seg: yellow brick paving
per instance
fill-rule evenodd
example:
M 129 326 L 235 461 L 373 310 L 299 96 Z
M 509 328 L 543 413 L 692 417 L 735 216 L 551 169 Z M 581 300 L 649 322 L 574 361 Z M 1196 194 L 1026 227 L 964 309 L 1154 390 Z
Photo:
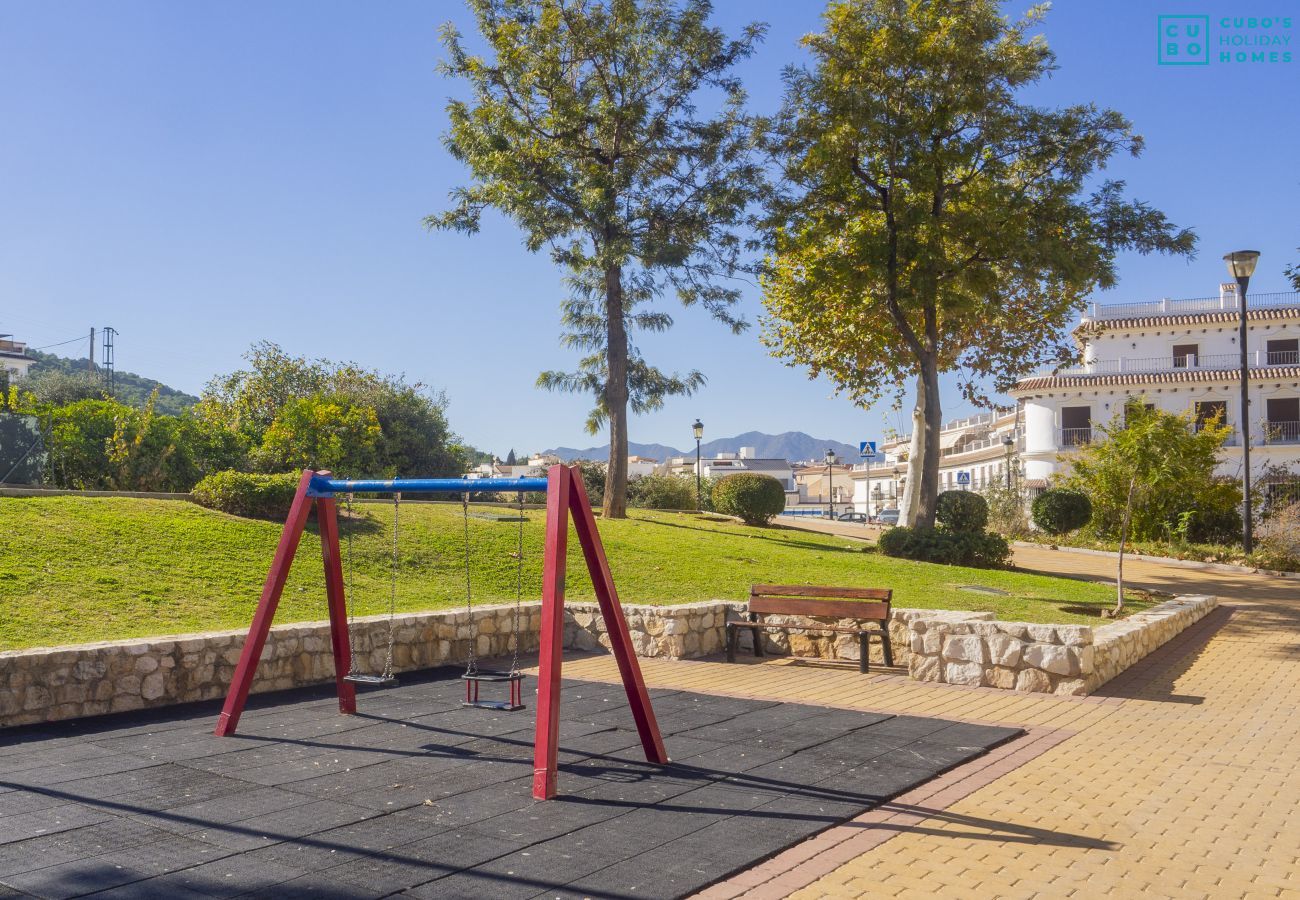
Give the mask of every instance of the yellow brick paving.
M 1185 653 L 1147 675 L 1116 682 L 1113 700 L 1058 698 L 913 683 L 892 675 L 864 677 L 852 671 L 773 660 L 736 666 L 712 661 L 642 661 L 648 684 L 667 687 L 1026 726 L 1044 726 L 1077 732 L 1052 749 L 792 894 L 796 898 L 845 897 L 1300 897 L 1300 581 L 1266 576 L 1197 570 L 1132 561 L 1125 566 L 1134 582 L 1171 592 L 1217 594 L 1232 610 L 1231 618 L 1206 642 L 1189 643 Z M 1019 566 L 1064 574 L 1103 575 L 1113 560 L 1035 549 L 1016 551 Z M 616 680 L 617 674 L 608 656 L 566 663 L 566 676 Z

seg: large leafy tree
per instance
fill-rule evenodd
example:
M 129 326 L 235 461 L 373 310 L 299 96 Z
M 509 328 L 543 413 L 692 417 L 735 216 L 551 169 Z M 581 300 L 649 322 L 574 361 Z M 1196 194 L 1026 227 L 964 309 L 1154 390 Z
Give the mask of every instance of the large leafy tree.
M 764 337 L 774 354 L 828 378 L 864 406 L 914 380 L 916 396 L 904 513 L 907 523 L 933 524 L 938 489 L 941 372 L 959 369 L 967 397 L 982 402 L 980 386 L 989 376 L 999 390 L 1036 366 L 1072 356 L 1063 331 L 1090 291 L 1115 283 L 1114 258 L 1123 249 L 1191 254 L 1195 237 L 1146 204 L 1125 199 L 1123 182 L 1092 180 L 1115 153 L 1138 153 L 1143 143 L 1120 113 L 1085 105 L 1049 110 L 1018 101 L 1017 94 L 1052 71 L 1055 58 L 1042 38 L 1028 35 L 1045 11 L 1037 6 L 1018 22 L 1004 19 L 995 0 L 838 0 L 825 12 L 825 30 L 804 39 L 812 65 L 790 70 L 779 132 L 787 188 L 773 206 L 773 250 L 763 282 L 768 318 Z
M 476 232 L 484 209 L 495 208 L 518 223 L 530 251 L 547 248 L 565 271 L 570 293 L 563 305 L 565 343 L 583 353 L 574 372 L 544 372 L 537 383 L 548 389 L 590 393 L 596 401 L 586 425 L 592 434 L 608 423 L 611 449 L 602 506 L 606 516 L 621 517 L 626 510 L 628 415 L 659 408 L 666 397 L 691 393 L 705 381 L 701 373 L 669 374 L 649 364 L 632 342 L 635 331 L 665 331 L 673 319 L 651 303 L 671 291 L 687 306 L 699 305 L 737 333 L 745 326 L 733 309 L 740 294 L 727 280 L 741 264 L 744 245 L 736 232 L 762 182 L 741 86 L 732 73 L 735 64 L 751 54 L 764 29 L 754 24 L 734 41 L 709 24 L 710 2 L 697 0 L 468 0 L 490 55 L 471 54 L 454 26 L 442 30 L 448 56 L 441 71 L 468 84 L 472 98 L 449 102 L 448 150 L 471 169 L 473 185 L 454 191 L 452 209 L 426 219 L 427 226 Z M 702 93 L 717 101 L 716 114 L 703 116 L 695 104 Z

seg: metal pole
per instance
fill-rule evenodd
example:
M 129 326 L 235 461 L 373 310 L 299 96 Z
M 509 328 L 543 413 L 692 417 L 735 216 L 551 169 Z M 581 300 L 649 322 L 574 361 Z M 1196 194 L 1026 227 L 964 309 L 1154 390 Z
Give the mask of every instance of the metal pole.
M 1241 411 L 1240 415 L 1243 446 L 1243 472 L 1244 494 L 1243 549 L 1248 555 L 1253 549 L 1253 536 L 1250 451 L 1251 421 L 1249 406 L 1249 362 L 1247 346 L 1247 289 L 1249 276 L 1237 276 L 1236 280 L 1239 288 L 1239 322 Z
M 1007 446 L 1005 473 L 1006 488 L 1009 492 L 1011 489 L 1011 464 L 1012 444 L 1007 442 L 1006 448 Z
M 834 512 L 833 474 L 833 463 L 828 463 L 828 481 L 829 503 L 829 518 L 833 521 L 835 517 Z
M 702 475 L 701 452 L 701 439 L 697 437 L 697 463 L 696 467 L 697 497 L 697 511 L 700 511 L 702 506 L 701 500 L 702 496 Z

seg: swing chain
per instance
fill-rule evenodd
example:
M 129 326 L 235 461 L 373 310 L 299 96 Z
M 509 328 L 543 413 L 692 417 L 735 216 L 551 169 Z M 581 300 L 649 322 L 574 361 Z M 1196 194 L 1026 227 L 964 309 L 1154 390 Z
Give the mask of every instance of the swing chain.
M 465 577 L 467 619 L 471 629 L 467 658 L 466 676 L 474 676 L 478 674 L 478 670 L 475 649 L 477 630 L 473 625 L 472 590 L 470 559 L 470 541 L 468 511 L 469 501 L 469 494 L 467 490 L 462 495 Z
M 522 601 L 523 551 L 524 497 L 522 490 L 518 495 L 518 522 L 516 555 L 517 563 L 517 585 L 512 632 L 512 657 L 510 673 L 516 676 L 519 672 L 520 630 L 521 605 Z
M 393 678 L 393 665 L 395 629 L 394 625 L 399 561 L 399 517 L 401 496 L 401 492 L 394 492 L 393 497 L 394 507 L 392 551 L 392 562 L 390 580 L 390 598 L 388 615 L 387 646 L 383 675 L 384 680 Z
M 352 556 L 353 534 L 353 514 L 352 505 L 354 494 L 348 491 L 345 504 L 347 533 L 346 538 L 346 557 L 347 579 L 346 593 L 348 612 L 348 629 L 349 667 L 348 676 L 356 676 L 359 672 L 356 650 L 355 635 L 355 608 L 356 596 L 354 590 L 354 573 Z

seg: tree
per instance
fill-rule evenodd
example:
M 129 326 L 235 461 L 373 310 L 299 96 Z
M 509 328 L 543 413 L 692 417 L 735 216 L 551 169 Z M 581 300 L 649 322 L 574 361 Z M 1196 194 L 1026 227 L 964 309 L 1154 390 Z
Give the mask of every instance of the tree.
M 1027 34 L 1046 11 L 1038 6 L 1016 23 L 1002 18 L 997 0 L 837 0 L 825 13 L 825 31 L 804 38 L 813 66 L 790 70 L 778 133 L 787 186 L 772 204 L 770 254 L 762 285 L 768 313 L 764 338 L 775 355 L 829 379 L 856 402 L 867 405 L 914 378 L 916 395 L 903 522 L 932 525 L 939 486 L 940 373 L 959 369 L 967 398 L 982 403 L 980 384 L 988 376 L 1000 391 L 1037 366 L 1073 356 L 1063 331 L 1090 291 L 1115 284 L 1114 259 L 1122 249 L 1191 254 L 1195 237 L 1144 203 L 1124 199 L 1123 182 L 1105 181 L 1086 192 L 1093 175 L 1117 152 L 1139 153 L 1143 143 L 1120 113 L 1087 105 L 1048 110 L 1018 102 L 1015 94 L 1052 72 L 1055 59 L 1042 38 Z
M 1300 291 L 1300 264 L 1290 265 L 1285 271 L 1285 274 L 1289 280 L 1294 290 Z M 1296 249 L 1300 252 L 1300 247 Z
M 511 448 L 508 453 L 505 462 L 506 466 L 513 466 L 517 465 L 517 458 L 514 449 Z
M 667 397 L 692 393 L 705 382 L 702 373 L 668 374 L 649 364 L 631 340 L 636 331 L 662 332 L 673 324 L 670 315 L 649 305 L 671 289 L 685 306 L 699 305 L 737 333 L 746 326 L 733 310 L 740 292 L 720 282 L 740 269 L 744 245 L 736 231 L 763 184 L 742 88 L 731 69 L 751 54 L 764 29 L 752 24 L 734 41 L 708 25 L 709 0 L 467 0 L 492 58 L 471 54 L 454 26 L 444 26 L 443 38 L 449 57 L 440 70 L 469 84 L 472 101 L 450 101 L 446 147 L 471 170 L 474 185 L 454 191 L 451 210 L 425 219 L 428 227 L 477 232 L 483 210 L 493 207 L 517 222 L 530 252 L 546 247 L 565 272 L 570 294 L 563 304 L 564 343 L 584 353 L 575 372 L 542 372 L 537 384 L 545 389 L 590 393 L 596 400 L 586 426 L 592 434 L 609 423 L 610 447 L 602 509 L 607 517 L 624 517 L 627 503 L 628 410 L 638 414 L 660 408 Z M 712 118 L 701 117 L 695 104 L 702 93 L 718 97 L 722 110 Z
M 1233 429 L 1216 418 L 1196 424 L 1189 414 L 1174 414 L 1153 408 L 1147 409 L 1139 399 L 1132 399 L 1101 430 L 1103 439 L 1081 449 L 1064 484 L 1086 494 L 1092 506 L 1092 527 L 1101 537 L 1119 537 L 1116 614 L 1123 609 L 1123 559 L 1127 540 L 1163 539 L 1180 530 L 1187 537 L 1197 518 L 1209 524 L 1232 514 L 1241 501 L 1240 486 L 1215 477 L 1220 451 Z
M 256 467 L 266 473 L 280 473 L 307 468 L 326 469 L 341 473 L 369 473 L 380 471 L 380 444 L 383 434 L 374 410 L 339 395 L 318 394 L 307 398 L 295 398 L 286 402 L 264 434 L 260 446 L 251 454 Z
M 328 465 L 324 460 L 337 458 L 342 471 L 358 475 L 442 476 L 462 474 L 468 466 L 467 451 L 447 424 L 445 396 L 422 385 L 353 365 L 290 356 L 273 342 L 258 342 L 245 355 L 249 368 L 211 379 L 197 408 L 203 419 L 223 425 L 246 441 L 261 468 L 294 465 L 310 458 L 318 465 Z M 284 423 L 272 434 L 273 425 L 287 413 L 323 441 L 333 427 L 314 417 L 327 410 L 349 414 L 356 408 L 368 410 L 380 433 L 365 445 L 373 450 L 330 449 L 326 444 L 311 445 L 291 434 Z M 343 426 L 344 430 L 362 425 L 355 421 Z M 273 446 L 262 447 L 270 435 Z

